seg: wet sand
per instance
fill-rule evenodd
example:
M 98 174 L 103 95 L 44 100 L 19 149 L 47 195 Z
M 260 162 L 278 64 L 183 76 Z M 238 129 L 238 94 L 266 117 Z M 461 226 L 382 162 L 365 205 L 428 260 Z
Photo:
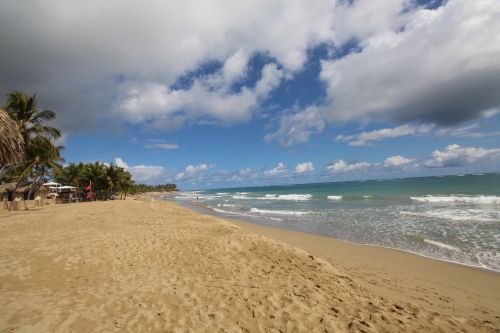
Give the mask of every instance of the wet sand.
M 155 202 L 146 199 L 45 206 L 41 209 L 0 214 L 0 331 L 19 332 L 118 331 L 141 332 L 352 332 L 499 332 L 500 274 L 445 263 L 387 249 L 349 244 L 329 238 L 223 220 L 184 209 L 171 202 Z

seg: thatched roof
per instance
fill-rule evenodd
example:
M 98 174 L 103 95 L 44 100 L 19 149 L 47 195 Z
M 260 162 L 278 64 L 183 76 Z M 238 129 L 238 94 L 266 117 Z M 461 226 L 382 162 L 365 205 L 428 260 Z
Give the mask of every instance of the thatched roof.
M 24 151 L 23 147 L 24 143 L 23 138 L 16 123 L 10 116 L 6 111 L 1 108 L 0 109 L 0 166 L 4 165 L 17 164 L 22 160 Z
M 11 191 L 15 189 L 16 185 L 16 183 L 14 182 L 10 183 L 9 183 L 2 185 L 0 185 L 0 193 L 4 193 L 10 190 Z
M 28 190 L 32 187 L 32 182 L 24 182 L 20 183 L 13 182 L 2 185 L 0 185 L 0 194 L 4 193 L 8 191 L 12 191 L 15 189 L 16 194 L 17 193 L 22 193 Z M 37 192 L 46 192 L 47 190 L 42 186 Z

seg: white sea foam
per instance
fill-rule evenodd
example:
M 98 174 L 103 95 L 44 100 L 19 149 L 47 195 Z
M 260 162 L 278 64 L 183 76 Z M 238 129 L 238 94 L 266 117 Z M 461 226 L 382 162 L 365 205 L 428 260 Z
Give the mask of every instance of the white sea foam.
M 371 195 L 363 195 L 363 198 L 366 199 L 371 199 L 374 197 Z
M 326 199 L 336 201 L 342 200 L 342 198 L 344 197 L 335 195 L 331 195 L 326 197 L 328 198 Z
M 483 268 L 490 269 L 498 271 L 500 271 L 500 253 L 488 251 L 481 251 L 477 253 L 476 252 L 475 256 L 478 262 Z
M 226 192 L 218 192 L 217 195 L 228 195 L 228 193 Z
M 410 199 L 418 202 L 435 203 L 462 203 L 482 205 L 500 205 L 500 197 L 496 196 L 487 196 L 483 195 L 475 196 L 457 195 L 445 196 L 435 196 L 427 195 L 429 196 L 417 197 L 410 197 Z
M 206 197 L 207 200 L 211 200 L 223 197 L 219 195 L 209 195 L 207 196 Z
M 274 200 L 295 201 L 307 201 L 311 199 L 313 195 L 309 194 L 291 194 L 281 195 L 271 194 L 267 194 L 263 197 L 258 198 L 256 199 L 263 200 Z
M 174 199 L 188 200 L 199 199 L 206 199 L 206 198 L 202 196 L 190 195 L 181 195 L 179 196 L 175 196 Z
M 237 212 L 233 212 L 220 209 L 214 208 L 211 209 L 215 211 L 215 212 L 232 215 L 243 216 L 247 217 L 251 217 L 255 218 L 256 216 L 254 215 L 241 213 Z M 281 221 L 282 221 L 282 219 L 274 217 L 266 217 L 272 220 Z
M 281 215 L 291 215 L 298 216 L 310 214 L 311 212 L 298 211 L 280 210 L 264 210 L 255 208 L 251 208 L 250 212 L 255 213 L 262 214 Z
M 216 205 L 219 207 L 236 207 L 236 205 L 232 204 L 224 204 L 220 203 Z
M 454 246 L 443 243 L 437 241 L 426 239 L 424 239 L 424 242 L 429 244 L 443 248 L 450 250 L 456 251 L 460 251 L 460 249 Z
M 233 199 L 242 200 L 250 200 L 255 198 L 248 197 L 244 195 L 236 195 L 232 196 Z
M 221 213 L 235 215 L 247 216 L 252 217 L 252 215 L 236 212 L 233 212 L 220 209 L 216 208 L 211 208 L 215 211 L 219 213 Z
M 421 212 L 411 211 L 400 211 L 400 215 L 405 215 L 422 217 L 443 219 L 455 221 L 468 221 L 487 222 L 491 222 L 500 221 L 500 211 L 491 210 L 473 209 L 433 209 L 435 210 L 419 211 Z

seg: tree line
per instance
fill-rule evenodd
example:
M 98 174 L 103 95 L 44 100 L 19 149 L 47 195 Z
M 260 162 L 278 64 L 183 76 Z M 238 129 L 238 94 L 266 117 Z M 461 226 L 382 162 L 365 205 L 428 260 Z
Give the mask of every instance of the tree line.
M 97 162 L 93 163 L 73 163 L 63 166 L 64 160 L 60 152 L 65 148 L 55 143 L 61 136 L 61 130 L 46 124 L 56 118 L 56 112 L 49 110 L 40 110 L 37 105 L 36 93 L 31 96 L 19 91 L 15 91 L 8 94 L 4 106 L 0 108 L 0 129 L 2 133 L 0 141 L 0 149 L 2 153 L 0 160 L 0 183 L 14 182 L 18 184 L 29 181 L 30 185 L 28 197 L 35 193 L 47 180 L 52 179 L 62 184 L 74 186 L 83 192 L 91 183 L 94 199 L 106 199 L 115 194 L 125 198 L 128 193 L 132 193 L 151 191 L 172 191 L 177 189 L 175 184 L 170 184 L 150 186 L 141 184 L 134 184 L 131 173 L 116 165 Z

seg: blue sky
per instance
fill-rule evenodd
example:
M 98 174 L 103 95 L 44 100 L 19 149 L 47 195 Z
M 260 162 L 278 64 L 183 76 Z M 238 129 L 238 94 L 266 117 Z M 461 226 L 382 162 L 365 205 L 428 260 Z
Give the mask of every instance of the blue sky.
M 171 2 L 148 0 L 141 4 L 131 1 L 106 1 L 69 2 L 52 0 L 43 4 L 35 1 L 0 3 L 0 29 L 5 32 L 0 38 L 4 52 L 0 68 L 0 93 L 4 95 L 14 89 L 37 93 L 41 106 L 58 112 L 57 126 L 64 130 L 65 162 L 98 161 L 118 164 L 131 172 L 137 182 L 158 183 L 175 182 L 183 188 L 204 188 L 486 172 L 498 172 L 500 164 L 500 4 L 495 0 L 416 1 L 406 0 L 304 1 L 259 1 L 245 2 L 215 1 L 209 5 L 195 1 Z M 28 7 L 40 14 L 28 23 L 21 19 Z

